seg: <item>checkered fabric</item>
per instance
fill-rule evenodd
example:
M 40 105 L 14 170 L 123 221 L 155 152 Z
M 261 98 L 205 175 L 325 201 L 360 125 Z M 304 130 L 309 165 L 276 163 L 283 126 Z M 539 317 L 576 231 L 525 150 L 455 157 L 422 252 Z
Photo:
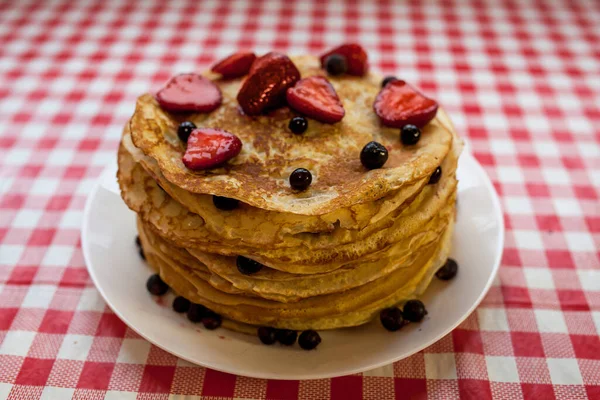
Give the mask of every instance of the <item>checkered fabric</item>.
M 0 399 L 163 399 L 172 398 L 347 399 L 471 398 L 476 399 L 600 399 L 600 3 L 594 0 L 541 2 L 457 0 L 436 4 L 430 1 L 325 3 L 317 1 L 127 2 L 101 0 L 95 1 L 0 1 Z M 80 226 L 85 199 L 98 175 L 115 154 L 121 128 L 132 112 L 136 95 L 155 89 L 174 73 L 202 70 L 215 60 L 241 48 L 315 54 L 344 41 L 358 41 L 366 47 L 373 67 L 404 78 L 437 99 L 447 110 L 492 179 L 503 202 L 507 232 L 500 274 L 481 306 L 453 332 L 424 351 L 395 364 L 353 376 L 313 381 L 270 381 L 230 375 L 185 363 L 143 340 L 123 324 L 105 305 L 86 274 L 80 243 Z

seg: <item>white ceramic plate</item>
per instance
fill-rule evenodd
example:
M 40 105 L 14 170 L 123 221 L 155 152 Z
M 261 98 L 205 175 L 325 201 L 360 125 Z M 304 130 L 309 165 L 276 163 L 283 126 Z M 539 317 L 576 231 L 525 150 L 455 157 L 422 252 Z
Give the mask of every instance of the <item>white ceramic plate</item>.
M 82 246 L 89 273 L 105 301 L 123 321 L 144 338 L 163 349 L 185 360 L 218 370 L 245 376 L 275 379 L 315 379 L 351 374 L 383 366 L 411 355 L 430 345 L 450 332 L 474 310 L 488 290 L 498 270 L 503 246 L 504 230 L 502 214 L 497 194 L 483 169 L 469 153 L 464 152 L 460 159 L 458 171 L 458 212 L 451 256 L 459 263 L 459 274 L 453 281 L 442 282 L 435 279 L 423 298 L 429 313 L 425 320 L 419 324 L 412 324 L 397 332 L 388 332 L 376 321 L 363 327 L 321 332 L 322 342 L 316 351 L 303 351 L 299 347 L 265 346 L 255 337 L 236 333 L 223 329 L 209 331 L 189 322 L 170 308 L 170 297 L 162 303 L 153 300 L 146 290 L 145 283 L 152 270 L 140 260 L 134 241 L 136 235 L 135 216 L 122 201 L 116 181 L 116 161 L 102 175 L 89 197 L 86 205 L 82 230 Z

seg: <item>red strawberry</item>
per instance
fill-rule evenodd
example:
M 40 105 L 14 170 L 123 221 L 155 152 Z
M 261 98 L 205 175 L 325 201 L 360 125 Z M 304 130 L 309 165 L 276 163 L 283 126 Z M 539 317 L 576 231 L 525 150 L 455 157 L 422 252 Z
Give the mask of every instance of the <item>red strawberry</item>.
M 279 53 L 271 52 L 255 60 L 246 79 L 238 92 L 237 99 L 243 111 L 248 115 L 257 115 L 268 109 L 272 109 L 285 104 L 285 100 L 286 90 L 297 82 L 300 78 L 300 74 L 298 70 L 291 60 L 286 56 Z
M 438 106 L 437 102 L 425 96 L 402 80 L 398 80 L 389 83 L 380 91 L 375 100 L 374 105 L 374 110 L 385 126 L 400 128 L 407 124 L 411 124 L 422 127 L 435 117 Z
M 280 53 L 272 52 L 264 55 L 255 59 L 255 60 L 252 64 L 250 69 L 248 73 L 250 75 L 254 73 L 257 69 L 261 68 L 267 64 L 273 59 L 273 55 L 280 55 Z
M 313 119 L 326 123 L 335 123 L 340 121 L 345 115 L 345 111 L 339 98 L 335 90 L 326 78 L 319 76 L 313 76 L 299 80 L 294 87 L 287 89 L 287 101 L 289 106 L 293 109 Z
M 162 108 L 171 112 L 197 112 L 208 113 L 218 108 L 222 100 L 221 90 L 210 80 L 200 75 L 191 73 L 174 76 L 161 90 L 156 93 L 156 99 Z
M 187 148 L 182 160 L 185 166 L 190 169 L 196 171 L 211 168 L 220 165 L 241 153 L 242 143 L 238 137 L 226 131 L 207 128 L 197 128 L 192 131 L 187 142 Z
M 333 49 L 324 54 L 320 57 L 321 67 L 325 69 L 325 61 L 327 57 L 333 54 L 339 54 L 345 57 L 347 62 L 348 67 L 347 72 L 349 75 L 362 76 L 366 74 L 368 70 L 368 56 L 364 49 L 359 44 L 352 43 L 348 44 L 344 44 Z
M 238 52 L 227 57 L 221 60 L 211 68 L 212 71 L 220 74 L 227 79 L 240 77 L 247 74 L 256 58 L 256 55 L 252 52 Z

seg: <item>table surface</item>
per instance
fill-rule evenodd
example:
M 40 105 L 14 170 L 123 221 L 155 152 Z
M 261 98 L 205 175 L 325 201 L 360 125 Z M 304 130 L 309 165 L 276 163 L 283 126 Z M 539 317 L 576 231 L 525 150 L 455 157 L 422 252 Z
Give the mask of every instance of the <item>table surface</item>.
M 600 2 L 589 1 L 506 2 L 454 1 L 441 5 L 425 1 L 328 3 L 316 2 L 122 2 L 114 1 L 73 2 L 2 1 L 0 9 L 0 399 L 81 399 L 253 398 L 352 399 L 356 398 L 599 399 L 600 391 Z M 158 88 L 173 73 L 201 70 L 238 48 L 317 54 L 344 41 L 358 41 L 367 47 L 372 67 L 400 77 L 422 88 L 448 110 L 461 134 L 469 140 L 474 154 L 489 174 L 501 198 L 505 212 L 506 240 L 499 277 L 480 307 L 460 327 L 429 348 L 403 361 L 358 375 L 314 381 L 271 381 L 234 376 L 185 363 L 141 339 L 106 307 L 86 273 L 80 242 L 80 226 L 85 198 L 106 163 L 113 158 L 122 127 L 132 112 L 136 95 Z

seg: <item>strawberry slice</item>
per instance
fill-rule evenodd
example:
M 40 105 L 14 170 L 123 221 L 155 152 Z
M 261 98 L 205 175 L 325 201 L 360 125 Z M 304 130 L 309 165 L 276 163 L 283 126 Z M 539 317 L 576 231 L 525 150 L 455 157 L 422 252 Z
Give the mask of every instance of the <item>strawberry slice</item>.
M 255 59 L 255 60 L 252 64 L 250 69 L 248 73 L 250 75 L 254 73 L 257 70 L 263 67 L 273 60 L 274 56 L 272 55 L 276 54 L 278 55 L 281 53 L 272 52 L 264 55 Z
M 375 100 L 374 105 L 374 110 L 385 126 L 400 128 L 405 125 L 410 124 L 422 127 L 435 117 L 438 106 L 437 102 L 425 96 L 402 80 L 398 80 L 389 83 L 380 91 Z
M 223 59 L 213 66 L 211 70 L 222 75 L 222 77 L 228 79 L 240 77 L 247 74 L 256 58 L 256 55 L 252 52 L 238 52 Z
M 187 142 L 187 148 L 182 160 L 185 166 L 190 169 L 196 171 L 211 168 L 222 164 L 239 154 L 242 147 L 242 143 L 238 137 L 226 131 L 207 128 L 197 128 L 192 131 Z
M 287 89 L 295 84 L 300 78 L 300 73 L 291 60 L 286 56 L 279 53 L 271 52 L 255 60 L 246 79 L 238 92 L 237 99 L 243 111 L 248 115 L 257 115 L 264 111 L 278 107 L 285 104 L 285 98 Z
M 335 123 L 340 121 L 345 115 L 345 111 L 341 102 L 335 90 L 328 80 L 321 76 L 313 76 L 299 80 L 294 87 L 288 89 L 286 94 L 288 105 L 293 109 L 313 119 L 326 123 Z
M 328 56 L 335 54 L 339 54 L 345 57 L 348 65 L 347 74 L 358 76 L 364 76 L 368 70 L 368 57 L 366 52 L 360 44 L 353 43 L 348 44 L 344 44 L 333 49 L 324 54 L 320 57 L 321 67 L 325 69 L 325 62 Z
M 161 89 L 156 93 L 156 99 L 162 108 L 171 112 L 195 112 L 208 113 L 218 108 L 222 101 L 222 97 L 220 89 L 210 80 L 198 74 L 189 73 L 175 76 Z

